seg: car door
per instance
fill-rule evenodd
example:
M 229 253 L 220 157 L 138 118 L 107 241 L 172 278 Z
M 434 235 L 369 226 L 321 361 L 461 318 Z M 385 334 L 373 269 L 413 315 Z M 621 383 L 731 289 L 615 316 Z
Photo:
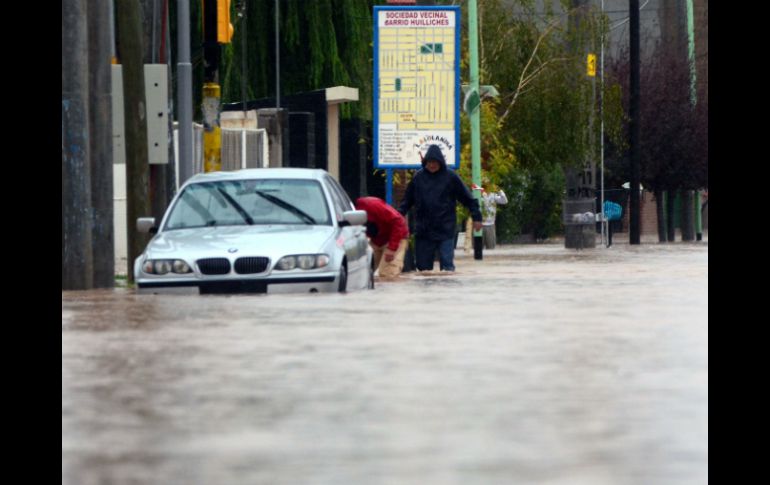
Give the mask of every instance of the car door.
M 345 226 L 340 228 L 348 264 L 348 276 L 350 285 L 359 288 L 367 285 L 369 274 L 367 260 L 368 241 L 365 226 Z M 326 176 L 325 181 L 331 195 L 338 221 L 343 221 L 342 212 L 356 210 L 352 202 L 338 182 L 330 176 Z

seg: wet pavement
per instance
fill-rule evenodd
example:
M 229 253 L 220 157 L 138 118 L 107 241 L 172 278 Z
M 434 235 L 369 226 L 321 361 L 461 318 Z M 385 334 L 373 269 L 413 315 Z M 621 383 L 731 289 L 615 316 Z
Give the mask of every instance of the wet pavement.
M 592 484 L 703 484 L 708 482 L 708 244 L 704 243 L 617 245 L 609 249 L 568 250 L 559 244 L 500 246 L 478 261 L 458 250 L 456 275 L 405 275 L 399 282 L 380 282 L 375 290 L 348 294 L 202 296 L 137 295 L 131 290 L 62 292 L 62 484 Z

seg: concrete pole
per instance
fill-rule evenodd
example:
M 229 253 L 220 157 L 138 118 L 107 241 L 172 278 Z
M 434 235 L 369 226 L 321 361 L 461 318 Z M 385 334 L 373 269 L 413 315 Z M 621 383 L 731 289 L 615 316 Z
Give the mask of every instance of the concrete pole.
M 177 29 L 178 33 L 177 44 L 178 51 L 177 74 L 177 98 L 179 171 L 177 175 L 180 186 L 192 176 L 193 164 L 193 138 L 192 115 L 192 66 L 190 60 L 190 19 L 189 0 L 177 0 Z
M 91 242 L 91 189 L 89 160 L 90 152 L 88 116 L 88 58 L 86 20 L 86 0 L 62 0 L 62 180 L 61 206 L 62 214 L 62 290 L 88 289 L 93 287 L 93 264 Z
M 221 170 L 221 139 L 220 116 L 221 105 L 220 104 L 220 85 L 210 82 L 203 85 L 203 103 L 204 131 L 203 135 L 204 153 L 204 172 L 213 172 Z
M 165 21 L 164 14 L 159 7 L 158 2 L 164 0 L 141 0 L 144 48 L 143 57 L 144 64 L 166 63 L 158 60 L 165 57 L 159 46 L 163 44 L 161 34 Z M 158 222 L 162 219 L 170 199 L 166 192 L 167 186 L 166 179 L 168 166 L 174 166 L 172 157 L 167 164 L 150 164 L 148 168 L 149 172 L 149 191 L 151 207 L 151 214 Z
M 468 4 L 469 20 L 469 26 L 470 82 L 469 88 L 471 93 L 475 92 L 478 97 L 479 85 L 478 33 L 477 10 L 477 0 L 469 0 Z M 472 180 L 476 187 L 481 187 L 480 146 L 480 102 L 478 106 L 469 113 L 471 126 Z M 483 259 L 482 230 L 473 231 L 474 245 L 474 259 L 479 260 Z M 481 207 L 481 190 L 478 188 L 473 190 L 473 194 Z
M 101 0 L 88 0 L 88 44 L 89 102 L 90 160 L 92 220 L 93 278 L 93 285 L 97 288 L 114 288 L 114 270 L 115 264 L 113 205 L 113 171 L 111 83 L 111 43 L 109 2 Z
M 219 83 L 219 71 L 221 56 L 221 47 L 218 41 L 218 6 L 216 0 L 204 0 L 203 5 L 204 71 L 204 83 L 202 93 L 202 107 L 204 131 L 203 136 L 203 166 L 204 172 L 221 171 L 221 152 L 220 107 L 221 89 Z
M 173 94 L 168 97 L 168 163 L 165 167 L 165 185 L 166 206 L 168 206 L 176 191 L 176 181 L 178 174 L 176 173 L 177 159 L 174 140 L 174 119 L 175 103 Z M 171 44 L 169 2 L 172 0 L 163 0 L 164 4 L 162 24 L 164 33 L 163 37 L 164 41 L 160 62 L 168 66 L 168 93 L 173 93 L 175 92 L 174 85 L 174 78 L 171 67 Z

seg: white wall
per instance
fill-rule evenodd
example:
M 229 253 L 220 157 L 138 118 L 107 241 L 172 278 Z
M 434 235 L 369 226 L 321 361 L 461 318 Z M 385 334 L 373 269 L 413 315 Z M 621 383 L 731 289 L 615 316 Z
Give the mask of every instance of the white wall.
M 115 268 L 116 274 L 125 274 L 128 268 L 127 259 L 127 208 L 126 185 L 126 164 L 113 164 L 114 210 L 114 237 L 115 259 Z

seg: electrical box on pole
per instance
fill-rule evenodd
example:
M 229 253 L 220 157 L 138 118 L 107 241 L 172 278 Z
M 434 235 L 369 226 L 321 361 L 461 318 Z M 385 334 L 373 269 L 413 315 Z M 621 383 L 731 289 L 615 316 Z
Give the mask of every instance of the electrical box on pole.
M 168 105 L 168 68 L 166 64 L 144 64 L 146 110 L 147 118 L 148 160 L 149 164 L 168 164 L 168 119 L 167 115 Z

